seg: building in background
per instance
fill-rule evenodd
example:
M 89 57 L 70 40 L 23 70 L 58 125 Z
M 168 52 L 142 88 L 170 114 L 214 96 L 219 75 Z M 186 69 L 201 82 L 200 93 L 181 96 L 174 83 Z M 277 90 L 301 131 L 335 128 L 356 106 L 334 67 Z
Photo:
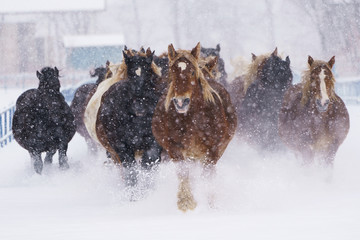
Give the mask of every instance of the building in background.
M 89 71 L 91 67 L 98 65 L 104 65 L 108 57 L 113 61 L 120 61 L 121 57 L 121 50 L 124 44 L 124 36 L 120 33 L 115 33 L 98 36 L 96 26 L 98 16 L 106 11 L 106 0 L 100 0 L 72 1 L 68 0 L 57 1 L 53 0 L 44 1 L 40 0 L 25 1 L 20 0 L 5 1 L 0 0 L 0 84 L 9 85 L 24 86 L 28 85 L 27 80 L 33 81 L 35 71 L 45 66 L 56 66 L 66 71 L 70 77 L 74 71 Z

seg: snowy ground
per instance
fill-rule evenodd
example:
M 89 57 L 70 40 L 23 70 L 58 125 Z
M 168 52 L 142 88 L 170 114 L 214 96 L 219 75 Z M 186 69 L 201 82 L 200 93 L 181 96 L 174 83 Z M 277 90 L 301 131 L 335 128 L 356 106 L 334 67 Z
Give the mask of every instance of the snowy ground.
M 207 204 L 205 189 L 207 184 L 199 177 L 194 177 L 195 186 L 194 193 L 199 205 L 195 211 L 183 213 L 178 210 L 176 204 L 177 180 L 173 163 L 165 163 L 161 165 L 154 189 L 149 192 L 139 201 L 129 202 L 117 170 L 103 166 L 104 157 L 100 156 L 89 156 L 83 139 L 76 135 L 70 144 L 68 154 L 71 168 L 65 172 L 58 170 L 56 156 L 52 166 L 44 169 L 42 177 L 33 173 L 28 154 L 15 141 L 0 151 L 0 239 L 37 239 L 158 239 L 285 239 L 317 239 L 360 239 L 360 160 L 358 150 L 360 139 L 360 106 L 350 106 L 351 128 L 349 135 L 339 150 L 332 173 L 318 166 L 304 167 L 291 155 L 283 156 L 261 157 L 245 146 L 237 138 L 232 141 L 218 165 L 218 174 L 215 187 L 217 191 L 216 208 L 211 210 Z M 194 171 L 199 174 L 199 168 Z

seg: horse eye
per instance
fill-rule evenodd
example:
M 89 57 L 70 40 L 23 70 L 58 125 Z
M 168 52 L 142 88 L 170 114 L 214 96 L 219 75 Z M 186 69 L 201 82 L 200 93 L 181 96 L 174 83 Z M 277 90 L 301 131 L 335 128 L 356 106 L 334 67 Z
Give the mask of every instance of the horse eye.
M 196 75 L 195 74 L 195 72 L 192 72 L 192 76 Z

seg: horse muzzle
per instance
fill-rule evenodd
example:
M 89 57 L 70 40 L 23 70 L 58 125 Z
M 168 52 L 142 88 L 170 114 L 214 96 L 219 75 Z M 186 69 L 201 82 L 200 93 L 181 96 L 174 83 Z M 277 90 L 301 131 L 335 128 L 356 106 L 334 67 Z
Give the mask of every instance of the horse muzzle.
M 190 98 L 184 97 L 176 97 L 178 98 L 173 98 L 173 100 L 176 110 L 178 113 L 182 113 L 184 114 L 188 111 L 190 104 Z
M 316 102 L 316 106 L 319 112 L 326 112 L 328 108 L 330 101 L 327 99 L 323 104 L 320 99 L 317 99 Z

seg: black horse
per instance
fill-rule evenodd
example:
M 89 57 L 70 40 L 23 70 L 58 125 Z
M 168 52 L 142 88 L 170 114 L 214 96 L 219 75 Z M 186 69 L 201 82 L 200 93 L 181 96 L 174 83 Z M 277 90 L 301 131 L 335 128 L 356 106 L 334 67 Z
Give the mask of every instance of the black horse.
M 42 152 L 46 152 L 44 163 L 47 164 L 52 163 L 52 158 L 56 151 L 59 150 L 59 165 L 61 169 L 65 169 L 69 168 L 68 161 L 66 154 L 69 142 L 75 134 L 75 128 L 74 117 L 69 107 L 60 91 L 59 72 L 57 68 L 44 67 L 40 72 L 36 72 L 39 82 L 40 80 L 38 89 L 31 89 L 21 94 L 16 103 L 16 110 L 13 117 L 12 129 L 15 140 L 24 148 L 28 151 L 31 157 L 36 173 L 41 174 L 43 166 L 41 155 Z
M 151 52 L 149 48 L 145 53 L 139 52 L 128 54 L 124 51 L 124 61 L 127 67 L 127 77 L 111 86 L 107 92 L 103 95 L 97 122 L 97 129 L 100 125 L 105 136 L 99 136 L 99 130 L 97 133 L 99 138 L 105 138 L 120 160 L 124 168 L 124 173 L 125 181 L 128 186 L 135 186 L 137 182 L 137 163 L 135 159 L 135 153 L 142 150 L 142 156 L 140 165 L 143 170 L 151 170 L 161 159 L 161 148 L 153 136 L 151 127 L 153 114 L 154 110 L 162 91 L 157 88 L 160 73 L 153 62 L 154 52 Z
M 107 75 L 109 63 L 108 61 L 106 64 L 107 67 L 97 67 L 94 71 L 90 72 L 90 77 L 98 77 L 95 83 L 87 83 L 80 86 L 76 91 L 73 99 L 70 105 L 70 107 L 73 113 L 75 118 L 76 130 L 82 137 L 84 137 L 90 151 L 93 153 L 97 151 L 97 145 L 95 141 L 91 138 L 87 130 L 83 119 L 85 110 L 88 103 L 91 97 L 95 92 L 97 87 L 105 78 L 106 74 Z
M 220 57 L 220 53 L 221 47 L 220 49 L 220 44 L 218 44 L 217 43 L 216 48 L 205 48 L 201 47 L 201 51 L 200 56 L 203 58 L 210 57 L 208 56 L 218 57 L 217 69 L 215 70 L 215 74 L 214 74 L 216 81 L 220 82 L 225 88 L 228 88 L 227 78 L 227 74 L 225 70 L 225 64 L 224 60 Z
M 290 60 L 288 56 L 284 61 L 277 54 L 277 48 L 275 51 L 258 64 L 256 71 L 256 78 L 250 85 L 247 90 L 243 101 L 237 109 L 238 117 L 238 131 L 241 136 L 245 137 L 245 141 L 259 150 L 272 151 L 281 150 L 283 146 L 278 134 L 278 117 L 284 94 L 287 89 L 291 86 L 293 77 L 290 67 Z

